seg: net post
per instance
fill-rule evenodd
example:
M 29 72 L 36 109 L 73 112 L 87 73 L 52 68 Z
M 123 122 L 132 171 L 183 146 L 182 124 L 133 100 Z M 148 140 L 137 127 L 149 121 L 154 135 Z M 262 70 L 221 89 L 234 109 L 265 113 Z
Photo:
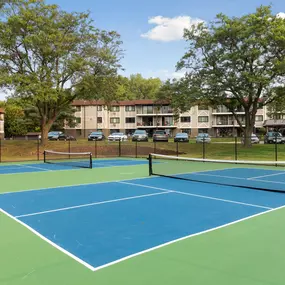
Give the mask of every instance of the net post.
M 89 160 L 90 164 L 89 167 L 91 170 L 93 166 L 92 159 L 92 154 L 90 151 L 90 157 L 89 155 L 90 162 Z
M 46 163 L 46 151 L 43 152 L 44 156 L 44 163 Z
M 150 153 L 148 158 L 149 162 L 149 176 L 152 176 L 153 175 L 152 162 L 152 156 Z

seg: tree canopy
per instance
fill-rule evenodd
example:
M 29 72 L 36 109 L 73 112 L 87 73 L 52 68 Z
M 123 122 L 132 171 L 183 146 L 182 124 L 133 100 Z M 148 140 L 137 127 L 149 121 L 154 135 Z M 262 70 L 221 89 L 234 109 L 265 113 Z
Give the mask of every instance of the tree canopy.
M 238 17 L 229 17 L 223 14 L 217 15 L 216 20 L 210 23 L 201 23 L 185 30 L 184 37 L 188 46 L 187 51 L 177 65 L 177 70 L 186 69 L 185 77 L 171 85 L 165 87 L 171 94 L 172 103 L 180 111 L 188 110 L 194 102 L 205 102 L 213 106 L 224 105 L 229 108 L 245 135 L 249 138 L 255 125 L 255 117 L 259 104 L 266 104 L 273 101 L 275 97 L 272 91 L 274 85 L 284 84 L 285 74 L 285 20 L 272 14 L 271 7 L 260 6 L 254 13 Z M 245 112 L 245 126 L 235 111 L 237 107 L 242 107 Z M 250 145 L 250 138 L 245 143 Z
M 95 28 L 88 13 L 69 13 L 60 9 L 57 5 L 48 5 L 42 0 L 16 0 L 8 3 L 1 8 L 0 33 L 0 86 L 11 89 L 16 97 L 21 98 L 29 105 L 34 107 L 40 119 L 43 143 L 47 138 L 47 133 L 54 122 L 74 99 L 79 98 L 91 99 L 95 97 L 105 100 L 114 100 L 117 93 L 104 92 L 106 87 L 110 89 L 114 88 L 117 75 L 117 70 L 121 68 L 120 61 L 122 54 L 120 36 L 114 31 L 106 31 Z M 108 81 L 107 86 L 102 83 Z M 107 98 L 101 95 L 108 94 Z

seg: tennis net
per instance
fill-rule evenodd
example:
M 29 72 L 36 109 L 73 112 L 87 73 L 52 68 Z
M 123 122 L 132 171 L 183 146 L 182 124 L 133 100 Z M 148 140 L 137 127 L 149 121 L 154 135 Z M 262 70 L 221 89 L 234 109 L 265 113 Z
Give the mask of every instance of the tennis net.
M 285 161 L 248 161 L 226 160 L 203 159 L 179 157 L 156 154 L 149 154 L 149 175 L 153 175 L 198 182 L 246 188 L 285 193 Z
M 90 152 L 73 153 L 71 152 L 60 152 L 49 150 L 45 150 L 44 153 L 44 163 L 57 164 L 69 166 L 73 167 L 86 168 L 92 168 L 92 153 Z

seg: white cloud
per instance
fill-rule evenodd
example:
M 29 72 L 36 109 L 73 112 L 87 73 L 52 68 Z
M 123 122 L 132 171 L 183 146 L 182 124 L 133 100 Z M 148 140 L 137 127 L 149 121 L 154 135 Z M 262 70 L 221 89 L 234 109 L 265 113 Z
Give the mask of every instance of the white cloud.
M 175 41 L 183 39 L 184 29 L 186 28 L 190 28 L 193 24 L 196 25 L 199 23 L 204 22 L 203 20 L 196 18 L 192 18 L 189 16 L 178 16 L 173 18 L 169 18 L 161 16 L 156 16 L 149 19 L 147 23 L 157 25 L 147 32 L 141 35 L 141 37 L 146 38 L 152 40 L 168 42 L 171 41 Z
M 285 13 L 281 12 L 276 15 L 278 18 L 282 18 L 285 19 Z

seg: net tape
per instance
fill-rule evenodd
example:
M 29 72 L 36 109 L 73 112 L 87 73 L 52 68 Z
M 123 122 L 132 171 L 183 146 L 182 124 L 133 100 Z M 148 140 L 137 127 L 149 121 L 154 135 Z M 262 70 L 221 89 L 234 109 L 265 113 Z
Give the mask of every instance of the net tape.
M 81 156 L 85 155 L 88 156 L 89 154 L 89 156 L 93 154 L 90 152 L 61 152 L 49 150 L 48 150 L 43 151 L 47 154 L 63 155 L 71 155 L 78 156 L 82 155 Z

